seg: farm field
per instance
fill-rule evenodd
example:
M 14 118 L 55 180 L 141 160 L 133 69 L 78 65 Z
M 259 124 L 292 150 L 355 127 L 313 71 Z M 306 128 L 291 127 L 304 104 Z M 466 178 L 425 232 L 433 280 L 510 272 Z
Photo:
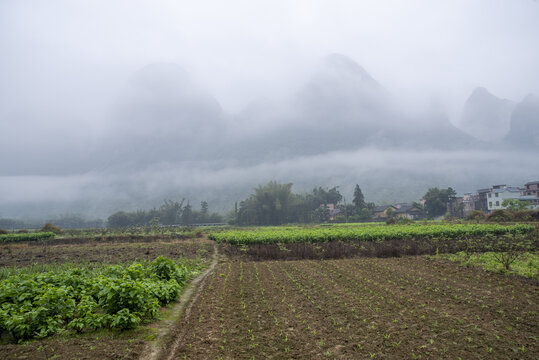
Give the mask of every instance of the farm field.
M 47 270 L 60 274 L 66 270 L 81 266 L 90 269 L 99 269 L 106 265 L 128 266 L 134 262 L 152 261 L 161 256 L 171 259 L 186 259 L 190 261 L 198 259 L 207 265 L 214 251 L 214 242 L 202 238 L 192 239 L 157 241 L 125 242 L 79 241 L 71 241 L 67 244 L 51 245 L 47 242 L 8 243 L 0 245 L 0 278 L 3 283 L 10 276 L 21 274 L 33 275 Z M 161 322 L 172 316 L 173 306 L 169 305 L 160 309 L 156 319 L 143 323 L 141 327 L 123 331 L 100 329 L 93 331 L 84 331 L 78 335 L 72 332 L 54 334 L 45 338 L 27 341 L 17 344 L 3 332 L 1 339 L 0 356 L 7 359 L 138 359 L 148 344 L 155 338 L 157 329 L 161 327 Z
M 517 278 L 510 278 L 476 269 L 457 266 L 453 263 L 431 260 L 421 257 L 382 259 L 371 258 L 317 261 L 268 261 L 260 262 L 224 261 L 205 281 L 196 300 L 176 328 L 176 347 L 162 358 L 172 359 L 280 359 L 284 358 L 321 359 L 364 359 L 368 358 L 393 359 L 535 359 L 539 357 L 537 338 L 539 330 L 538 306 L 539 288 L 536 283 Z
M 248 231 L 242 230 L 225 231 L 210 233 L 209 239 L 233 245 L 267 244 L 282 243 L 319 243 L 338 240 L 343 241 L 372 241 L 395 240 L 418 238 L 443 239 L 462 238 L 468 236 L 501 235 L 510 234 L 516 235 L 530 233 L 536 229 L 532 225 L 518 224 L 505 226 L 496 224 L 420 224 L 397 226 L 381 226 L 377 224 L 362 225 L 357 223 L 349 226 L 338 225 L 318 227 L 262 227 Z
M 181 256 L 189 258 L 194 258 L 198 256 L 206 257 L 212 254 L 214 242 L 201 238 L 195 239 L 143 242 L 94 242 L 51 245 L 47 243 L 13 243 L 0 245 L 0 267 L 25 266 L 39 264 L 48 264 L 52 263 L 59 264 L 67 262 L 77 262 L 114 264 L 137 260 L 151 260 L 160 255 L 165 257 L 174 258 Z
M 0 243 L 0 280 L 4 282 L 18 275 L 29 276 L 46 271 L 57 273 L 79 266 L 103 274 L 103 266 L 118 265 L 124 268 L 119 278 L 136 281 L 138 263 L 146 266 L 160 256 L 179 261 L 201 261 L 208 270 L 191 285 L 179 302 L 160 307 L 157 314 L 142 316 L 140 326 L 120 332 L 105 321 L 103 327 L 93 331 L 93 325 L 76 334 L 69 326 L 70 317 L 62 319 L 66 331 L 55 332 L 45 338 L 15 343 L 4 328 L 0 355 L 7 359 L 274 359 L 535 359 L 539 357 L 537 342 L 539 331 L 538 307 L 539 287 L 536 276 L 521 277 L 521 267 L 528 275 L 535 267 L 535 260 L 523 257 L 512 266 L 520 272 L 495 273 L 485 271 L 475 263 L 489 254 L 482 251 L 490 243 L 516 244 L 536 255 L 537 233 L 531 225 L 455 224 L 422 224 L 408 225 L 363 224 L 359 225 L 305 227 L 297 226 L 229 229 L 210 229 L 210 240 L 197 230 L 167 234 L 130 231 L 107 234 L 70 234 L 42 240 Z M 94 294 L 98 317 L 104 314 L 101 300 Z M 472 245 L 469 253 L 446 254 Z M 466 257 L 470 266 L 461 265 L 454 256 Z

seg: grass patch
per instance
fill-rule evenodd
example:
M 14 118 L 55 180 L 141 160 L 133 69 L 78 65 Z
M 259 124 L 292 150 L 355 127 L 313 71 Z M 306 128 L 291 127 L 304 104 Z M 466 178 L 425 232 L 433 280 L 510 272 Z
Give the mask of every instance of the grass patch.
M 484 269 L 484 270 L 499 273 L 517 275 L 531 279 L 539 280 L 539 252 L 526 252 L 521 254 L 511 265 L 509 271 L 501 264 L 497 258 L 497 254 L 493 252 L 489 252 L 474 254 L 469 254 L 465 252 L 459 252 L 455 254 L 447 254 L 439 255 L 438 258 L 446 259 L 467 266 L 478 266 Z

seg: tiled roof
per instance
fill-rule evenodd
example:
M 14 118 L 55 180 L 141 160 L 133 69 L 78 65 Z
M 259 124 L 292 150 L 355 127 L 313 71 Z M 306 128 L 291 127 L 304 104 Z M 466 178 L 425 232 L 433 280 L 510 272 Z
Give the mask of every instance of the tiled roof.
M 377 206 L 374 208 L 374 212 L 382 212 L 386 210 L 386 209 L 390 207 L 394 208 L 394 206 L 390 205 L 385 205 L 383 206 Z
M 521 190 L 520 188 L 516 187 L 505 187 L 507 188 L 493 189 L 492 192 L 497 193 L 502 193 L 507 191 L 510 192 L 520 192 Z

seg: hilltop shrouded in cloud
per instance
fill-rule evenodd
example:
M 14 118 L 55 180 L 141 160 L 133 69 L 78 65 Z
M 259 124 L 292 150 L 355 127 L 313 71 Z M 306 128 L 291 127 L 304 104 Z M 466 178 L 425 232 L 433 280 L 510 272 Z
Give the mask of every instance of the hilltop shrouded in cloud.
M 517 104 L 511 116 L 510 129 L 506 137 L 509 142 L 515 147 L 523 148 L 529 151 L 537 152 L 539 148 L 539 98 L 534 95 L 527 95 L 521 102 Z
M 137 71 L 130 77 L 129 86 L 121 98 L 111 124 L 104 149 L 111 155 L 111 166 L 119 166 L 142 167 L 159 162 L 190 160 L 197 161 L 207 147 L 206 141 L 216 139 L 223 131 L 225 126 L 221 107 L 214 97 L 196 86 L 191 80 L 189 76 L 179 65 L 171 63 L 158 63 L 148 65 Z
M 414 201 L 430 186 L 451 186 L 464 193 L 497 182 L 518 184 L 539 178 L 539 98 L 539 51 L 535 34 L 539 33 L 539 5 L 531 1 L 514 1 L 496 5 L 489 1 L 440 3 L 428 1 L 378 1 L 354 3 L 343 1 L 263 1 L 252 4 L 239 1 L 184 4 L 172 2 L 94 2 L 79 4 L 69 2 L 5 1 L 0 4 L 0 173 L 0 217 L 48 216 L 72 211 L 92 216 L 106 216 L 119 209 L 127 210 L 155 206 L 164 198 L 208 200 L 214 210 L 227 211 L 256 185 L 271 180 L 294 183 L 297 191 L 315 186 L 340 186 L 344 195 L 360 182 L 369 201 Z
M 487 141 L 493 141 L 500 140 L 508 133 L 510 125 L 510 117 L 515 105 L 513 102 L 506 99 L 500 99 L 488 92 L 488 90 L 482 87 L 478 87 L 473 92 L 465 103 L 463 111 L 460 125 L 463 130 L 480 140 Z

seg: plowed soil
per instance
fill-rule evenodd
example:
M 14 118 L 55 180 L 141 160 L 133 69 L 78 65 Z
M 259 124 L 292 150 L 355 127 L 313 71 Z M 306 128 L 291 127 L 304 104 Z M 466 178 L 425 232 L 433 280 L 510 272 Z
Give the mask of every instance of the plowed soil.
M 163 357 L 169 359 L 281 359 L 285 358 L 306 359 L 365 359 L 369 358 L 392 359 L 539 359 L 537 340 L 539 333 L 538 309 L 539 289 L 537 284 L 521 279 L 511 278 L 420 257 L 402 258 L 378 259 L 374 258 L 316 261 L 256 262 L 226 261 L 204 282 L 201 294 L 192 307 L 192 311 L 179 322 L 177 329 L 180 347 Z
M 181 256 L 193 258 L 198 255 L 205 256 L 210 256 L 213 251 L 214 242 L 203 238 L 198 239 L 176 240 L 167 241 L 111 243 L 95 242 L 54 245 L 44 244 L 40 245 L 27 243 L 19 244 L 5 244 L 0 246 L 0 267 L 11 266 L 25 266 L 37 264 L 44 264 L 72 262 L 81 262 L 113 264 L 144 259 L 151 260 L 160 255 L 171 258 L 177 258 Z

